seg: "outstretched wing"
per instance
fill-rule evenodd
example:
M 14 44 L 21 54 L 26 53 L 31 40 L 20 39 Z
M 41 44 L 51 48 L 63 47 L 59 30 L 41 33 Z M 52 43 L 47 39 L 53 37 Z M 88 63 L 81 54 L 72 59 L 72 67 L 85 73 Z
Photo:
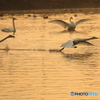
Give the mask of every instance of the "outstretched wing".
M 76 20 L 75 25 L 77 25 L 86 21 L 91 20 L 89 19 L 82 19 L 77 21 Z
M 61 45 L 61 47 L 72 48 L 74 48 L 73 40 L 70 40 L 65 43 Z
M 67 28 L 69 24 L 70 23 L 65 22 L 61 20 L 52 20 L 50 21 L 49 22 L 49 23 L 53 23 L 58 24 L 65 28 Z
M 89 42 L 85 41 L 83 42 L 79 42 L 79 44 L 81 44 L 91 46 L 95 46 L 95 45 Z

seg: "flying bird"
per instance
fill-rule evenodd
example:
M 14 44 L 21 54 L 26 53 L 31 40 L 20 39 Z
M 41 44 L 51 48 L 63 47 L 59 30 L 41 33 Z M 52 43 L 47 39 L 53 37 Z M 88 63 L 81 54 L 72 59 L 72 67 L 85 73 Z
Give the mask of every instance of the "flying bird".
M 68 26 L 68 31 L 75 31 L 76 26 L 81 23 L 87 21 L 91 19 L 82 19 L 75 22 L 72 21 L 73 17 L 70 17 L 69 22 L 70 20 L 70 23 L 64 22 L 66 21 L 58 20 L 53 20 L 49 21 L 49 23 L 53 23 L 61 25 L 62 27 L 66 29 Z
M 8 36 L 4 38 L 1 40 L 0 39 L 0 43 L 9 38 L 13 38 L 16 37 L 12 35 L 8 35 Z
M 70 40 L 69 40 L 65 43 L 60 46 L 64 48 L 60 49 L 61 52 L 65 47 L 68 48 L 77 48 L 77 46 L 75 45 L 80 44 L 84 44 L 92 46 L 96 46 L 95 45 L 89 42 L 86 41 L 93 39 L 97 39 L 99 38 L 92 36 L 94 37 L 88 38 L 83 38 L 85 39 L 78 38 Z
M 14 29 L 9 28 L 5 28 L 1 30 L 4 32 L 13 32 L 13 35 L 15 35 L 16 30 L 14 20 L 18 20 L 16 18 L 12 18 L 13 28 Z

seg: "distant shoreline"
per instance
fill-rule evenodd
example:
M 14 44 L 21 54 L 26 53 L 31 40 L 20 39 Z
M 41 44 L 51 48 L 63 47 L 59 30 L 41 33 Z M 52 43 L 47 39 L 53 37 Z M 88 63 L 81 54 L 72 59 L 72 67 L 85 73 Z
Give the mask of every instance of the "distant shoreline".
M 4 11 L 0 11 L 0 14 L 31 14 L 29 13 L 38 14 L 49 14 L 56 13 L 54 14 L 67 13 L 81 13 L 90 14 L 88 13 L 93 14 L 91 13 L 95 14 L 100 13 L 100 8 L 65 8 L 61 9 L 45 9 L 31 10 L 16 10 Z

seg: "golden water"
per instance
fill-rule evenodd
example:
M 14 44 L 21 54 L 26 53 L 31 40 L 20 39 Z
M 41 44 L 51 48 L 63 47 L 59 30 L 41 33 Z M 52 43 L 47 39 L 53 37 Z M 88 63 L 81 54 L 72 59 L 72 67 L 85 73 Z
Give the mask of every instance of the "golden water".
M 44 19 L 41 14 L 37 14 L 35 18 L 31 16 L 32 17 L 27 17 L 27 14 L 23 15 L 14 15 L 17 19 L 15 22 L 17 31 L 15 36 L 17 36 L 15 38 L 11 38 L 4 41 L 4 42 L 0 43 L 0 77 L 0 100 L 100 100 L 100 95 L 96 96 L 73 96 L 75 97 L 70 96 L 70 92 L 74 91 L 75 92 L 95 92 L 100 93 L 100 47 L 77 46 L 79 47 L 77 48 L 65 48 L 62 52 L 58 52 L 54 51 L 50 52 L 49 50 L 57 50 L 61 49 L 60 45 L 70 39 L 79 38 L 88 38 L 94 36 L 98 37 L 100 38 L 100 14 L 85 14 L 79 13 L 78 12 L 77 17 L 74 17 L 74 21 L 76 21 L 80 19 L 87 18 L 91 19 L 91 20 L 81 24 L 77 26 L 76 30 L 78 31 L 71 34 L 67 31 L 63 31 L 63 29 L 60 25 L 52 24 L 47 22 L 54 19 L 61 19 L 67 22 L 69 21 L 69 17 L 74 16 L 74 14 L 66 13 L 64 14 L 51 14 L 48 19 Z M 0 29 L 2 29 L 8 27 L 12 27 L 12 23 L 11 16 L 7 15 L 0 19 Z M 96 40 L 91 40 L 90 42 L 96 45 L 100 46 L 100 39 L 95 39 Z M 0 37 L 1 39 L 5 37 L 9 34 L 12 34 L 10 33 L 5 33 L 1 31 L 0 33 Z M 9 47 L 10 51 L 1 50 L 7 48 L 5 47 Z

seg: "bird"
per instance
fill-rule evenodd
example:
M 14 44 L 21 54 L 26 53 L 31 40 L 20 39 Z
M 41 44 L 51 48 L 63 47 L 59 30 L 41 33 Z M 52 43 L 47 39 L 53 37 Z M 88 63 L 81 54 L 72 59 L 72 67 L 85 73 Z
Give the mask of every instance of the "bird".
M 0 43 L 9 38 L 13 38 L 16 37 L 12 35 L 8 35 L 8 36 L 4 38 L 1 40 L 0 39 Z
M 31 17 L 31 15 L 28 15 L 28 17 Z
M 53 20 L 49 21 L 49 23 L 53 23 L 58 24 L 65 28 L 65 30 L 68 26 L 68 31 L 75 31 L 76 26 L 81 23 L 87 21 L 91 19 L 81 19 L 75 22 L 72 21 L 73 17 L 70 17 L 69 22 L 70 20 L 70 23 L 64 22 L 66 21 L 58 20 Z
M 38 16 L 34 15 L 32 16 L 35 18 Z
M 18 20 L 16 18 L 12 18 L 13 25 L 13 29 L 9 28 L 6 28 L 2 29 L 2 32 L 13 32 L 13 35 L 15 35 L 16 30 L 14 20 Z
M 77 48 L 77 46 L 75 45 L 80 44 L 86 44 L 91 46 L 95 46 L 95 45 L 89 42 L 86 41 L 93 39 L 98 39 L 98 38 L 94 36 L 90 38 L 86 38 L 80 39 L 82 38 L 77 38 L 70 40 L 69 40 L 65 43 L 60 46 L 64 48 L 61 48 L 60 51 L 62 51 L 65 47 L 68 48 Z
M 44 19 L 48 19 L 48 16 L 43 16 Z

